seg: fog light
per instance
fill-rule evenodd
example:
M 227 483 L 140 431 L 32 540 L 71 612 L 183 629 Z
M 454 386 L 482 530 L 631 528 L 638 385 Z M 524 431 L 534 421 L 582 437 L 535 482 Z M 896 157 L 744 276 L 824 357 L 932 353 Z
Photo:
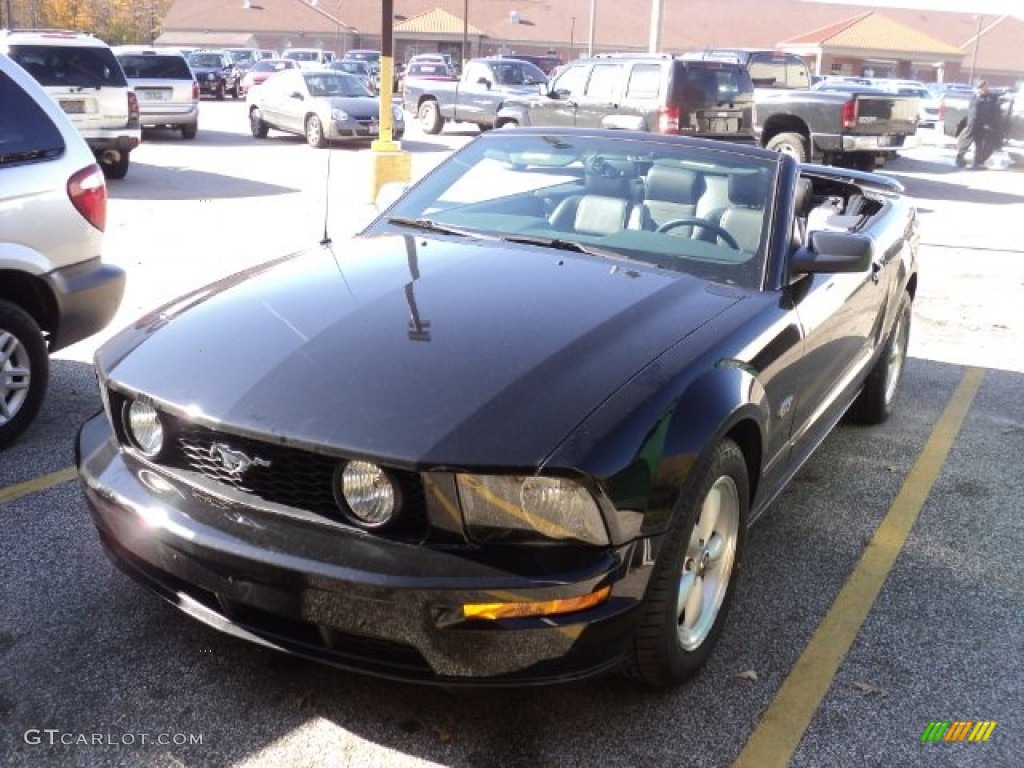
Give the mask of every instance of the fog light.
M 379 528 L 392 521 L 399 502 L 399 491 L 383 469 L 372 463 L 361 461 L 353 461 L 346 464 L 336 485 L 341 499 L 357 523 L 366 528 Z
M 128 435 L 135 447 L 145 456 L 152 457 L 158 454 L 163 446 L 164 433 L 158 412 L 149 404 L 137 400 L 131 402 L 126 409 L 125 427 Z

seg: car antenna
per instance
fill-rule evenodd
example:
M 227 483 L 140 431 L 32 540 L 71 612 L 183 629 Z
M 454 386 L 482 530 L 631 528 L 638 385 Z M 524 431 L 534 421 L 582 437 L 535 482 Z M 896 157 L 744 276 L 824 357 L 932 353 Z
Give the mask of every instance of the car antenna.
M 331 167 L 331 158 L 333 154 L 333 149 L 328 149 L 327 154 L 327 170 L 325 184 L 325 205 L 324 220 L 323 237 L 319 245 L 326 246 L 331 245 L 332 241 L 329 235 L 328 229 L 329 207 Z

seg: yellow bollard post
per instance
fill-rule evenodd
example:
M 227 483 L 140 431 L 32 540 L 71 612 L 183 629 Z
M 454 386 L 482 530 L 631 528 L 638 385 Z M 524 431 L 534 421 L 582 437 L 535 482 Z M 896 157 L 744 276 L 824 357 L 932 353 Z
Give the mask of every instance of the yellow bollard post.
M 371 146 L 373 153 L 371 173 L 370 203 L 374 202 L 382 186 L 387 183 L 396 182 L 408 183 L 411 179 L 411 155 L 401 150 L 401 143 L 393 140 L 393 77 L 394 73 L 393 58 L 393 25 L 392 0 L 386 0 L 383 4 L 383 19 L 379 101 L 380 127 L 380 138 L 374 141 Z

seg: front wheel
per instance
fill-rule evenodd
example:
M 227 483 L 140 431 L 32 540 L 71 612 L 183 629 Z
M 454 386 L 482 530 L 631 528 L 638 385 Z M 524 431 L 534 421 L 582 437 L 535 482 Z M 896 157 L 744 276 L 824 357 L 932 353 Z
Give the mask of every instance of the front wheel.
M 236 100 L 240 99 L 243 95 L 241 87 L 240 82 L 237 82 L 232 90 L 232 98 Z
M 327 142 L 320 119 L 315 115 L 311 115 L 306 119 L 305 132 L 306 142 L 312 147 L 317 148 L 323 148 L 327 146 Z
M 806 162 L 809 154 L 806 141 L 803 136 L 798 133 L 792 132 L 784 132 L 773 136 L 767 143 L 765 148 L 789 155 L 798 162 L 802 163 Z
M 33 318 L 18 306 L 5 301 L 0 301 L 0 448 L 10 443 L 27 428 L 40 409 L 48 382 L 49 359 L 42 333 Z
M 899 305 L 892 329 L 887 340 L 860 393 L 850 409 L 849 416 L 852 421 L 863 424 L 879 424 L 888 419 L 892 412 L 898 388 L 905 365 L 911 324 L 912 306 L 910 295 L 905 292 Z
M 735 577 L 743 547 L 749 500 L 749 476 L 744 456 L 735 442 L 726 438 L 712 449 L 694 470 L 679 498 L 673 522 L 656 561 L 635 636 L 623 665 L 624 674 L 654 687 L 665 688 L 679 684 L 693 677 L 706 661 L 722 630 L 734 589 Z
M 269 131 L 269 127 L 262 119 L 261 111 L 257 108 L 253 108 L 250 113 L 250 127 L 251 133 L 254 138 L 262 139 L 267 137 Z
M 215 91 L 215 98 L 220 101 L 224 101 L 226 93 L 225 83 L 222 81 L 217 84 Z
M 428 134 L 439 134 L 443 126 L 443 122 L 436 101 L 429 100 L 423 102 L 420 106 L 417 115 L 418 120 L 423 131 Z

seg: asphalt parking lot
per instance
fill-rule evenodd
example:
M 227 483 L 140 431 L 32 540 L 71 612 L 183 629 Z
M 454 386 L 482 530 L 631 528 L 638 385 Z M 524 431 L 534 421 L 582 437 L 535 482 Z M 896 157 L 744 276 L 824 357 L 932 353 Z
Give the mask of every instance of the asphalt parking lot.
M 550 688 L 456 692 L 384 682 L 319 666 L 237 641 L 197 623 L 143 591 L 106 561 L 70 468 L 76 429 L 100 405 L 89 360 L 106 332 L 57 356 L 45 409 L 32 429 L 0 458 L 0 765 L 19 766 L 462 766 L 474 768 L 557 766 L 1017 766 L 1024 747 L 1024 567 L 1021 562 L 1024 498 L 1024 310 L 1024 173 L 1015 168 L 970 172 L 955 169 L 950 148 L 931 142 L 886 167 L 917 198 L 922 219 L 921 277 L 907 368 L 896 414 L 882 427 L 841 426 L 825 443 L 749 536 L 735 608 L 710 664 L 694 683 L 668 694 L 640 691 L 616 676 Z M 337 243 L 371 218 L 366 147 L 316 151 L 281 133 L 259 142 L 249 136 L 242 103 L 204 101 L 198 140 L 187 143 L 172 133 L 147 135 L 124 182 L 111 182 L 106 255 L 129 271 L 129 292 L 110 332 L 191 287 L 319 240 L 326 229 Z M 472 127 L 425 137 L 413 126 L 403 143 L 419 176 L 475 134 Z M 996 721 L 986 742 L 921 742 L 932 721 Z

